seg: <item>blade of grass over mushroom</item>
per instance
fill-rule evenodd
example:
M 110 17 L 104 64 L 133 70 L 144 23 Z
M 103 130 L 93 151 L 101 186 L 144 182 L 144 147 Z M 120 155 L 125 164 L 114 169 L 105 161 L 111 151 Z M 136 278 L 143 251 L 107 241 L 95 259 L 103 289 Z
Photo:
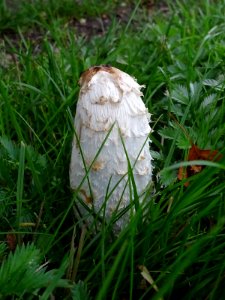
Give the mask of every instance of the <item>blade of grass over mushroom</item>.
M 89 191 L 92 199 L 93 199 L 93 195 L 92 191 L 91 186 L 88 175 L 92 168 L 100 153 L 112 131 L 114 126 L 114 124 L 113 124 L 108 132 L 105 137 L 101 145 L 96 153 L 94 158 L 89 167 L 87 167 L 84 155 L 83 150 L 81 146 L 79 138 L 77 134 L 76 129 L 74 131 L 75 138 L 80 152 L 81 157 L 85 172 L 85 176 L 80 183 L 76 190 L 76 192 L 77 194 L 80 190 L 86 178 L 88 182 Z
M 74 203 L 74 201 L 77 197 L 82 186 L 85 180 L 88 179 L 88 175 L 100 153 L 110 134 L 114 126 L 114 124 L 113 124 L 110 129 L 103 141 L 103 142 L 95 156 L 89 167 L 87 168 L 83 154 L 80 144 L 79 139 L 77 135 L 75 130 L 74 129 L 74 134 L 80 150 L 82 159 L 85 169 L 86 174 L 85 175 L 80 183 L 78 187 L 74 192 L 73 197 L 58 226 L 55 231 L 53 236 L 50 242 L 49 243 L 48 247 L 46 247 L 46 253 L 49 251 L 52 246 L 52 243 L 53 241 L 56 237 L 68 214 L 72 207 Z
M 119 130 L 120 138 L 122 143 L 124 152 L 126 156 L 128 168 L 128 180 L 130 192 L 130 195 L 133 195 L 133 199 L 136 211 L 138 211 L 139 207 L 139 198 L 136 185 L 135 180 L 133 173 L 133 170 L 144 147 L 149 138 L 148 135 L 138 154 L 135 160 L 133 165 L 131 165 L 131 164 L 124 140 L 120 128 Z
M 127 188 L 129 181 L 128 179 L 127 179 L 123 189 L 122 191 L 114 212 L 112 216 L 112 217 L 108 223 L 107 227 L 110 228 L 111 225 L 115 223 L 133 207 L 134 203 L 131 198 L 131 203 L 126 207 L 123 209 L 118 210 L 120 209 L 119 208 L 123 198 L 123 196 Z M 125 180 L 128 174 L 129 173 L 125 173 L 118 181 L 109 192 L 107 188 L 105 199 L 101 208 L 100 209 L 99 213 L 101 213 L 102 209 L 105 209 L 107 204 L 107 201 L 109 201 L 111 196 L 116 189 L 123 180 Z M 110 180 L 109 183 L 110 185 Z

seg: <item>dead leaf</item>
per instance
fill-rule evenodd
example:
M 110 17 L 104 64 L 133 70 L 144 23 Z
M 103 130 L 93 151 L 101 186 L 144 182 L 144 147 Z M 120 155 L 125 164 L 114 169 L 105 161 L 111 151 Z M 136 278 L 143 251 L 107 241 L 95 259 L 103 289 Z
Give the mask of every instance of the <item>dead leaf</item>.
M 218 161 L 222 158 L 222 154 L 220 153 L 216 150 L 204 150 L 197 147 L 196 145 L 192 144 L 192 147 L 190 148 L 188 156 L 187 161 L 199 160 L 203 160 Z M 177 178 L 180 180 L 190 177 L 200 172 L 204 169 L 204 166 L 200 165 L 193 165 L 185 168 L 186 167 L 181 167 L 179 168 Z M 185 182 L 184 185 L 185 186 L 187 187 L 189 184 L 189 182 Z
M 17 240 L 16 236 L 12 231 L 10 234 L 9 232 L 6 236 L 6 241 L 8 245 L 8 248 L 11 250 L 15 250 L 17 244 Z
M 138 268 L 140 269 L 141 273 L 141 274 L 146 281 L 154 288 L 154 290 L 158 292 L 158 288 L 149 272 L 147 268 L 143 265 L 139 265 Z

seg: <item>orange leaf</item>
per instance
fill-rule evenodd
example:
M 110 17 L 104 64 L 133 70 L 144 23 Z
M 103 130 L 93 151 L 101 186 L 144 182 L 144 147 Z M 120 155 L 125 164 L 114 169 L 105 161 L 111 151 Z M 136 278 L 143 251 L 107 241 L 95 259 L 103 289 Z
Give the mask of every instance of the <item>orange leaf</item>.
M 197 146 L 193 144 L 189 151 L 188 157 L 188 161 L 195 160 L 199 159 L 199 150 L 200 150 Z
M 189 151 L 187 161 L 198 160 L 203 160 L 218 161 L 222 158 L 222 154 L 221 154 L 216 150 L 203 150 L 197 147 L 196 145 L 192 144 L 192 146 Z M 199 165 L 191 165 L 186 168 L 182 167 L 179 168 L 177 177 L 179 181 L 180 180 L 187 178 L 196 174 L 202 171 L 204 167 L 205 166 Z M 188 186 L 189 184 L 189 182 L 187 182 L 183 185 Z
M 216 150 L 200 150 L 199 148 L 199 157 L 203 160 L 218 161 L 222 158 L 222 154 L 218 154 L 220 153 Z

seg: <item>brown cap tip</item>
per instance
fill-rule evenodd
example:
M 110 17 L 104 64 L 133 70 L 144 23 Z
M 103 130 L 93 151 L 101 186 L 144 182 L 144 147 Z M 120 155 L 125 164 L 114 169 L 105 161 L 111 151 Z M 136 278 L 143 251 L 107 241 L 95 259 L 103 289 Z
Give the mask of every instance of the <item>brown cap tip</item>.
M 108 65 L 101 65 L 99 66 L 95 66 L 91 67 L 82 73 L 79 80 L 79 85 L 82 86 L 84 82 L 87 83 L 88 83 L 95 74 L 100 71 L 106 71 L 104 72 L 114 73 L 114 68 L 112 66 Z

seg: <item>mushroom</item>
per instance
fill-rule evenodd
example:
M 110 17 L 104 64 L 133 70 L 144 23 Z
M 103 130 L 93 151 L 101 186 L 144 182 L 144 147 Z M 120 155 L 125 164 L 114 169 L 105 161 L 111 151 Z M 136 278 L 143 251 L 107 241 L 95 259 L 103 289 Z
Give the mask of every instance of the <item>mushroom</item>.
M 118 232 L 129 222 L 130 214 L 126 209 L 132 202 L 132 183 L 129 187 L 129 177 L 128 173 L 132 171 L 140 203 L 143 198 L 142 194 L 152 179 L 152 172 L 151 157 L 149 147 L 149 133 L 152 131 L 149 125 L 150 115 L 141 98 L 142 94 L 141 89 L 143 87 L 138 84 L 135 79 L 119 69 L 106 65 L 92 67 L 83 73 L 79 81 L 80 86 L 80 90 L 74 123 L 75 129 L 75 134 L 72 147 L 72 151 L 70 167 L 70 185 L 72 189 L 77 191 L 82 201 L 78 201 L 76 206 L 83 219 L 90 225 L 93 220 L 90 210 L 109 223 L 113 215 L 122 212 L 120 217 L 113 226 L 114 232 Z

